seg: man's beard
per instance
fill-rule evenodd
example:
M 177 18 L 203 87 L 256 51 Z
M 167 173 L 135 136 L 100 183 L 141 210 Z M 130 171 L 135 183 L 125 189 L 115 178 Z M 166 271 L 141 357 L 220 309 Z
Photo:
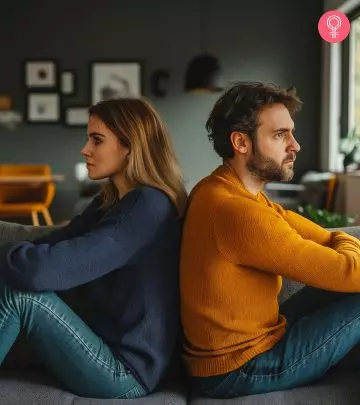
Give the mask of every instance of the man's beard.
M 258 151 L 255 145 L 256 141 L 253 142 L 254 147 L 252 155 L 247 163 L 247 167 L 250 172 L 261 180 L 267 182 L 277 181 L 280 182 L 286 182 L 291 180 L 294 176 L 294 172 L 292 168 L 285 168 L 281 165 L 271 158 L 263 155 Z M 288 154 L 282 163 L 289 161 L 293 161 L 295 158 L 295 154 Z

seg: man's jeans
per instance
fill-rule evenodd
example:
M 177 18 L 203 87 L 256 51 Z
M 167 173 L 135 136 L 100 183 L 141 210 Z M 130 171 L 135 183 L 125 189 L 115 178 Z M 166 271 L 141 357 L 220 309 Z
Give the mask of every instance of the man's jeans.
M 81 318 L 54 293 L 31 293 L 17 291 L 2 285 L 0 293 L 0 365 L 14 343 L 21 330 L 24 330 L 28 341 L 33 347 L 43 363 L 66 389 L 80 396 L 99 398 L 134 398 L 144 396 L 146 392 L 129 371 L 113 354 L 107 345 L 83 322 Z
M 245 395 L 256 394 L 289 389 L 314 381 L 324 375 L 328 370 L 342 359 L 360 340 L 360 293 L 337 293 L 325 291 L 309 287 L 305 287 L 286 301 L 280 308 L 280 313 L 284 314 L 288 321 L 285 334 L 277 344 L 270 350 L 257 356 L 240 368 L 224 375 L 209 377 L 199 377 L 193 378 L 196 388 L 200 390 L 201 395 L 216 398 L 231 398 Z

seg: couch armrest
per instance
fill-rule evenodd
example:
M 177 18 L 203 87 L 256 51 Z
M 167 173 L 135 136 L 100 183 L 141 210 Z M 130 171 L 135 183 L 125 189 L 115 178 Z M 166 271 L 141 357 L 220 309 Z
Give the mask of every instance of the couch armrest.
M 360 239 L 360 226 L 352 226 L 350 227 L 339 228 L 335 228 L 327 229 L 330 231 L 343 231 L 347 233 Z
M 39 227 L 28 225 L 24 225 L 10 222 L 0 221 L 0 245 L 8 242 L 12 242 L 24 240 L 32 241 L 49 233 L 57 227 L 49 226 L 39 226 Z

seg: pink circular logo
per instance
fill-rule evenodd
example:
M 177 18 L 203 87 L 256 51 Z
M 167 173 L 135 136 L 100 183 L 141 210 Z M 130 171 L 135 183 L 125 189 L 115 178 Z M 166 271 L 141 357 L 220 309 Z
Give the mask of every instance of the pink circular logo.
M 343 13 L 337 10 L 332 10 L 323 14 L 319 20 L 318 25 L 318 30 L 321 37 L 326 41 L 330 43 L 337 43 L 343 41 L 349 35 L 350 29 L 350 23 L 348 17 Z

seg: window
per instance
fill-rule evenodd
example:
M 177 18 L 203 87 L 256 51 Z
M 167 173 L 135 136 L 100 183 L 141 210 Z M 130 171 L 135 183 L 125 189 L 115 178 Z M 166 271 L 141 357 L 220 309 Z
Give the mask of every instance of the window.
M 348 59 L 348 84 L 347 88 L 348 94 L 348 113 L 346 118 L 348 118 L 347 125 L 343 126 L 342 130 L 352 131 L 354 128 L 359 134 L 360 130 L 360 17 L 359 15 L 351 21 L 351 30 L 349 38 Z

